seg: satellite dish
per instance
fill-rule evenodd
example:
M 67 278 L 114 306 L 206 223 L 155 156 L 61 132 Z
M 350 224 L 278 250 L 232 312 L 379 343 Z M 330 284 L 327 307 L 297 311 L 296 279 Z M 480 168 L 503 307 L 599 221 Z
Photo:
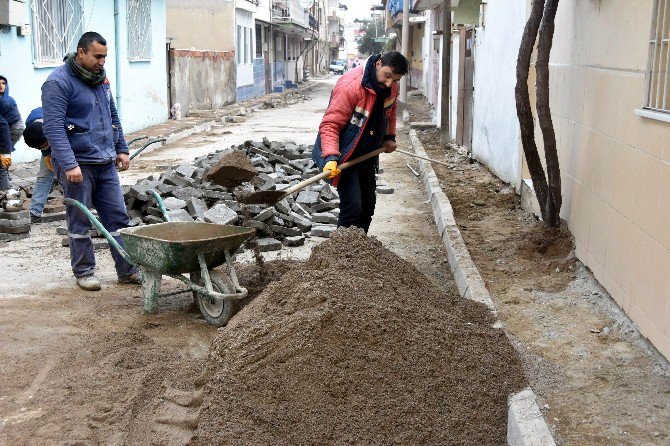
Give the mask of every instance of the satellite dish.
M 311 8 L 313 4 L 313 0 L 298 0 L 299 6 L 305 9 L 307 9 Z

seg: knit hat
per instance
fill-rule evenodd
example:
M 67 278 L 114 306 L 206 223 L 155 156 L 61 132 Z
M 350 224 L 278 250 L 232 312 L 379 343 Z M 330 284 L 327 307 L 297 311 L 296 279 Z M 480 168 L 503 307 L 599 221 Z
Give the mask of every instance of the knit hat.
M 28 146 L 36 149 L 40 149 L 47 141 L 47 140 L 43 132 L 43 127 L 42 122 L 36 121 L 27 125 L 23 132 L 23 137 L 25 142 Z

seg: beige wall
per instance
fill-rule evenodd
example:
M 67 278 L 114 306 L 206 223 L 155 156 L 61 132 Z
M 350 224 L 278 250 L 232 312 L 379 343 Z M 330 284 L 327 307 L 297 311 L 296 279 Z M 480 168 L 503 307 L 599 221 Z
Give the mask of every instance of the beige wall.
M 563 206 L 562 213 L 575 237 L 577 254 L 616 301 L 631 317 L 643 333 L 666 357 L 670 359 L 670 123 L 639 117 L 633 112 L 642 106 L 653 0 L 619 0 L 597 1 L 563 0 L 559 6 L 551 61 L 550 100 L 558 144 L 563 186 Z M 537 127 L 536 138 L 541 147 L 541 133 Z
M 218 0 L 166 0 L 167 37 L 172 39 L 172 48 L 214 51 L 235 51 L 234 32 L 235 2 Z

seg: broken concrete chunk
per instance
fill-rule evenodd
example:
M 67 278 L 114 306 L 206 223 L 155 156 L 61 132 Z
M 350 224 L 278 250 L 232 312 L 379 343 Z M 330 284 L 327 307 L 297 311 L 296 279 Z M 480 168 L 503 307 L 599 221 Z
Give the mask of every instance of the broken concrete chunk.
M 296 200 L 297 203 L 305 204 L 309 206 L 318 204 L 319 200 L 319 192 L 302 190 L 299 194 Z
M 231 224 L 238 219 L 238 214 L 234 211 L 224 204 L 217 204 L 207 211 L 204 216 L 204 220 L 207 222 L 223 225 Z
M 192 187 L 186 187 L 182 188 L 175 189 L 172 193 L 172 195 L 177 198 L 185 201 L 193 197 L 198 198 L 202 198 L 204 194 L 202 190 Z
M 256 215 L 253 219 L 259 221 L 265 221 L 271 219 L 276 213 L 275 209 L 271 207 L 262 211 Z
M 182 164 L 175 169 L 175 173 L 183 177 L 190 178 L 192 178 L 194 173 L 196 172 L 196 169 L 192 166 L 188 164 Z
M 376 192 L 379 194 L 393 194 L 395 189 L 387 185 L 378 185 L 376 189 Z

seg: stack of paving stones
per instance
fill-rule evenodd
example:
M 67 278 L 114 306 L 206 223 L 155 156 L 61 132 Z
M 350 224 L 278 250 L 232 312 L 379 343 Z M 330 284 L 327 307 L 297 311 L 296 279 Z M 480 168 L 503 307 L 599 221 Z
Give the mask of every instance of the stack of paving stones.
M 184 164 L 171 168 L 162 174 L 148 177 L 131 186 L 124 187 L 124 195 L 132 226 L 164 222 L 162 214 L 148 191 L 153 188 L 162 196 L 171 221 L 199 221 L 227 225 L 255 227 L 258 237 L 255 242 L 261 252 L 281 249 L 282 245 L 297 246 L 303 245 L 307 236 L 329 237 L 336 228 L 339 211 L 339 198 L 335 188 L 323 182 L 311 185 L 274 204 L 242 204 L 243 197 L 257 191 L 284 190 L 319 173 L 311 157 L 312 146 L 275 142 L 265 138 L 260 142 L 248 141 L 243 144 L 197 158 L 193 164 Z
M 31 225 L 29 213 L 25 208 L 24 204 L 25 200 L 25 192 L 14 189 L 0 192 L 0 241 L 10 241 L 22 239 L 29 236 Z

